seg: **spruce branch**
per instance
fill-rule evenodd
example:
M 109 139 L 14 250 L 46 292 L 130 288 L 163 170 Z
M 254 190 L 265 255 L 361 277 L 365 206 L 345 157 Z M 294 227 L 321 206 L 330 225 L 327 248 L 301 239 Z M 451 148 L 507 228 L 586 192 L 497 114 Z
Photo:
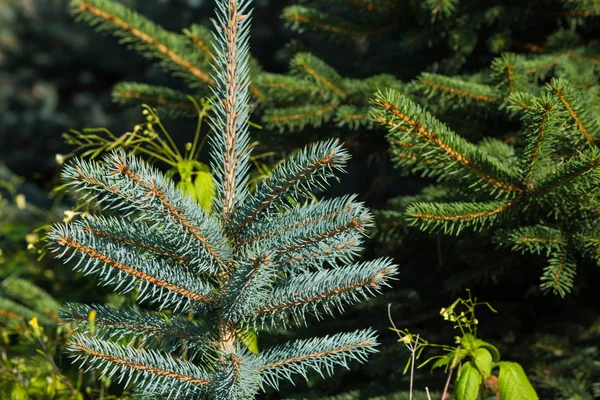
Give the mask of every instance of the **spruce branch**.
M 142 163 L 139 159 L 127 156 L 122 152 L 108 154 L 101 163 L 91 163 L 79 160 L 67 165 L 61 175 L 76 192 L 81 192 L 81 197 L 84 201 L 96 194 L 97 204 L 106 210 L 115 210 L 123 212 L 125 216 L 135 214 L 138 219 L 147 220 L 153 223 L 168 223 L 174 230 L 184 233 L 179 239 L 186 249 L 193 248 L 218 267 L 224 265 L 230 256 L 231 252 L 224 239 L 220 227 L 212 220 L 190 199 L 174 187 L 173 183 L 166 180 L 162 174 Z
M 542 225 L 535 225 L 537 226 L 524 227 L 507 231 L 500 234 L 495 237 L 496 243 L 506 245 L 512 245 L 512 249 L 521 252 L 528 252 L 534 254 L 544 254 L 548 256 L 552 253 L 560 252 L 568 244 L 563 232 L 559 229 L 554 228 Z
M 147 259 L 136 254 L 128 245 L 112 242 L 104 238 L 96 238 L 90 233 L 76 227 L 66 225 L 55 225 L 48 238 L 57 244 L 56 252 L 60 251 L 58 258 L 67 257 L 67 262 L 75 256 L 79 260 L 74 269 L 79 270 L 86 275 L 93 274 L 105 285 L 114 285 L 116 290 L 123 294 L 139 288 L 138 298 L 141 301 L 160 302 L 160 308 L 171 307 L 176 310 L 184 312 L 198 308 L 215 302 L 210 293 L 210 288 L 204 283 L 193 275 L 176 264 L 168 264 L 163 261 Z
M 600 165 L 600 151 L 597 147 L 592 149 L 578 153 L 556 168 L 550 171 L 545 175 L 539 178 L 539 182 L 534 186 L 536 187 L 535 194 L 539 199 L 549 201 L 557 198 L 561 194 L 568 194 L 573 195 L 580 194 L 584 194 L 593 187 L 597 185 L 600 178 L 596 170 Z
M 221 201 L 217 202 L 218 211 L 228 221 L 244 201 L 248 193 L 247 183 L 250 165 L 249 150 L 249 124 L 250 113 L 249 106 L 249 54 L 250 0 L 237 0 L 229 4 L 217 3 L 217 18 L 214 22 L 215 32 L 215 46 L 218 50 L 214 60 L 215 77 L 217 85 L 214 91 L 215 97 L 213 104 L 214 113 L 211 119 L 212 134 L 211 139 L 211 164 L 214 171 L 218 191 L 222 191 L 218 197 Z
M 322 88 L 318 87 L 313 84 L 309 84 L 306 80 L 299 77 L 280 74 L 268 73 L 263 73 L 256 80 L 257 85 L 266 91 L 266 95 L 274 102 L 284 102 L 289 103 L 307 96 L 308 95 L 317 95 L 322 93 Z
M 530 186 L 532 177 L 541 159 L 543 160 L 552 150 L 553 145 L 552 136 L 558 133 L 561 120 L 555 98 L 544 93 L 539 99 L 535 99 L 529 106 L 525 112 L 524 120 L 525 126 L 523 134 L 524 147 L 520 159 L 522 163 L 521 168 L 524 174 L 522 179 L 525 186 Z
M 562 251 L 554 252 L 550 255 L 549 264 L 544 270 L 541 279 L 541 289 L 545 291 L 550 291 L 563 297 L 572 290 L 577 267 L 573 259 L 568 252 L 566 247 L 560 250 Z
M 249 315 L 251 321 L 258 326 L 276 326 L 289 324 L 288 312 L 296 324 L 304 324 L 308 314 L 320 319 L 324 314 L 333 315 L 335 311 L 342 312 L 345 306 L 357 303 L 373 296 L 380 291 L 382 287 L 389 285 L 389 281 L 397 272 L 396 268 L 389 259 L 378 260 L 313 272 L 301 273 L 275 286 L 264 303 Z
M 300 375 L 307 379 L 309 370 L 314 370 L 322 376 L 331 375 L 333 367 L 337 365 L 349 368 L 349 362 L 354 361 L 364 362 L 369 354 L 375 351 L 375 347 L 378 346 L 377 338 L 372 330 L 364 330 L 350 333 L 345 333 L 329 336 L 285 343 L 265 351 L 259 356 L 261 377 L 261 386 L 269 386 L 277 389 L 281 380 L 292 380 L 293 375 Z
M 335 70 L 321 60 L 309 53 L 297 53 L 291 61 L 292 70 L 301 75 L 305 74 L 309 78 L 317 85 L 323 88 L 323 93 L 330 93 L 334 96 L 340 98 L 344 98 L 348 95 L 347 91 L 344 87 L 342 79 Z
M 50 326 L 55 326 L 57 322 L 56 320 L 33 309 L 18 303 L 15 301 L 8 298 L 0 297 L 0 319 L 5 325 L 10 326 L 16 324 L 24 324 L 34 318 L 37 318 L 42 324 Z
M 511 53 L 504 53 L 492 61 L 491 68 L 492 77 L 497 84 L 498 89 L 500 90 L 507 96 L 519 91 L 523 91 L 527 84 L 527 78 L 524 64 L 525 62 L 521 56 Z M 532 72 L 529 69 L 527 72 Z
M 316 143 L 304 149 L 273 170 L 269 178 L 257 188 L 241 214 L 243 216 L 237 226 L 237 232 L 240 233 L 248 224 L 257 219 L 262 212 L 268 211 L 282 201 L 291 198 L 297 201 L 307 198 L 311 188 L 323 189 L 327 184 L 328 180 L 334 177 L 334 172 L 343 171 L 347 161 L 350 157 L 347 151 L 343 149 L 336 139 Z
M 268 108 L 262 118 L 267 128 L 271 129 L 288 130 L 293 131 L 302 129 L 309 125 L 313 127 L 320 127 L 334 116 L 339 103 L 335 102 L 326 104 L 312 104 L 295 107 L 277 108 Z
M 498 102 L 501 96 L 495 89 L 487 85 L 469 82 L 456 78 L 448 77 L 436 74 L 426 73 L 422 73 L 415 83 L 416 90 L 421 91 L 430 99 L 439 99 L 441 95 L 447 100 L 451 108 L 461 108 L 473 105 L 478 106 L 492 104 Z
M 112 91 L 112 97 L 114 101 L 124 105 L 129 104 L 148 104 L 157 108 L 158 114 L 173 117 L 196 117 L 197 113 L 193 104 L 189 99 L 188 94 L 165 87 L 155 86 L 142 83 L 128 82 L 123 82 L 116 85 Z
M 203 396 L 211 382 L 209 374 L 190 362 L 173 359 L 170 355 L 151 350 L 141 350 L 129 347 L 124 347 L 108 341 L 84 335 L 80 333 L 75 333 L 71 341 L 70 350 L 75 356 L 75 361 L 89 362 L 105 376 L 117 378 L 117 382 L 133 383 L 140 381 L 146 382 L 145 391 L 152 393 L 175 398 L 182 395 Z
M 247 352 L 258 353 L 256 343 L 248 342 L 258 327 L 286 324 L 288 315 L 301 324 L 310 313 L 319 318 L 376 295 L 398 271 L 388 258 L 353 264 L 372 220 L 370 212 L 353 195 L 311 204 L 314 191 L 324 189 L 337 172 L 342 172 L 350 156 L 337 140 L 315 143 L 297 152 L 278 167 L 250 193 L 250 142 L 249 127 L 252 60 L 249 54 L 250 0 L 218 0 L 214 44 L 208 45 L 206 31 L 194 25 L 186 32 L 188 45 L 205 57 L 212 55 L 215 79 L 210 156 L 215 179 L 215 213 L 204 213 L 200 204 L 180 190 L 169 179 L 139 159 L 116 151 L 97 161 L 75 160 L 64 166 L 63 175 L 69 189 L 78 199 L 90 202 L 90 212 L 101 212 L 104 216 L 83 216 L 74 222 L 55 225 L 48 239 L 54 243 L 59 258 L 78 261 L 74 267 L 123 293 L 137 290 L 138 300 L 154 304 L 159 311 L 70 304 L 62 317 L 79 325 L 81 330 L 70 343 L 70 352 L 106 374 L 136 385 L 135 396 L 142 398 L 179 399 L 246 400 L 255 396 L 265 375 L 270 382 L 312 369 L 328 372 L 352 359 L 364 360 L 375 348 L 375 338 L 370 331 L 294 343 L 277 348 L 265 359 Z M 319 91 L 333 90 L 357 82 L 339 80 L 311 60 L 314 71 L 299 67 Z M 172 97 L 180 96 L 152 86 L 129 88 Z M 389 78 L 379 77 L 359 83 L 365 86 Z M 174 149 L 173 158 L 181 157 Z M 175 315 L 160 310 L 171 309 Z
M 516 199 L 511 201 L 499 201 L 483 203 L 472 202 L 448 203 L 414 203 L 409 206 L 406 211 L 406 215 L 410 224 L 419 226 L 421 229 L 433 232 L 441 231 L 447 234 L 453 234 L 457 235 L 465 228 L 470 228 L 478 230 L 497 224 L 501 219 L 518 201 Z
M 224 289 L 224 295 L 221 301 L 221 306 L 224 310 L 224 315 L 227 320 L 232 321 L 238 321 L 242 320 L 266 298 L 267 294 L 271 289 L 276 276 L 275 261 L 275 255 L 270 251 L 261 251 L 260 247 L 255 248 L 246 249 L 244 259 L 248 261 L 243 264 L 236 266 L 236 270 Z
M 588 143 L 594 143 L 595 137 L 600 131 L 600 125 L 597 120 L 592 114 L 589 107 L 581 102 L 583 96 L 567 81 L 563 79 L 554 79 L 548 84 L 548 88 L 556 95 L 562 105 L 567 111 L 573 120 L 577 129 Z
M 215 84 L 214 79 L 210 76 L 208 66 L 208 58 L 200 57 L 198 52 L 194 52 L 185 36 L 180 35 L 167 31 L 140 15 L 115 2 L 108 0 L 72 0 L 71 4 L 74 12 L 78 17 L 101 30 L 106 30 L 121 38 L 124 43 L 132 44 L 134 48 L 147 57 L 161 60 L 161 65 L 187 80 L 193 87 L 211 86 Z
M 342 227 L 353 223 L 360 232 L 371 225 L 371 216 L 361 203 L 357 202 L 355 196 L 345 196 L 345 197 L 322 201 L 318 203 L 295 207 L 281 216 L 257 222 L 253 226 L 253 230 L 241 234 L 243 241 L 238 245 L 246 246 L 255 242 L 265 243 L 271 247 L 285 247 L 285 245 L 298 245 L 301 240 L 312 237 L 325 235 L 329 232 L 337 230 Z
M 208 324 L 197 321 L 192 321 L 185 317 L 174 315 L 168 316 L 161 313 L 138 310 L 130 307 L 116 308 L 97 304 L 91 305 L 72 303 L 68 303 L 64 306 L 66 310 L 60 313 L 60 317 L 65 321 L 77 323 L 81 333 L 93 334 L 103 339 L 118 341 L 125 339 L 130 343 L 137 342 L 143 347 L 158 348 L 164 347 L 177 351 L 187 352 L 192 360 L 199 360 L 206 363 L 217 358 L 217 351 L 211 344 L 216 341 L 216 334 Z M 91 328 L 90 313 L 94 313 L 92 333 Z
M 364 238 L 364 233 L 351 229 L 320 240 L 309 245 L 302 246 L 293 251 L 278 254 L 284 272 L 293 273 L 297 271 L 304 271 L 308 268 L 313 267 L 321 267 L 326 264 L 331 265 L 336 265 L 339 263 L 347 263 L 360 254 L 363 249 L 362 245 Z
M 212 60 L 215 52 L 213 40 L 213 35 L 211 31 L 203 25 L 193 24 L 188 28 L 183 31 L 185 35 L 209 60 Z
M 196 272 L 208 272 L 216 274 L 218 269 L 210 269 L 211 265 L 208 259 L 192 255 L 190 249 L 182 247 L 183 244 L 177 241 L 176 238 L 169 238 L 165 239 L 162 234 L 162 230 L 143 222 L 138 222 L 136 225 L 128 221 L 113 217 L 94 216 L 86 215 L 81 219 L 81 223 L 77 223 L 82 230 L 90 233 L 97 238 L 104 238 L 113 242 L 126 244 L 134 248 L 139 252 L 149 256 L 168 259 L 175 263 L 184 265 L 186 269 L 190 269 Z
M 521 184 L 513 172 L 481 151 L 475 146 L 457 135 L 430 114 L 414 103 L 394 90 L 389 90 L 375 94 L 371 116 L 373 120 L 386 126 L 392 126 L 389 138 L 409 143 L 423 148 L 431 159 L 445 164 L 445 173 L 442 178 L 448 179 L 452 178 L 465 180 L 475 187 L 484 189 L 494 196 L 508 198 L 517 196 L 522 190 Z
M 394 30 L 397 28 L 394 23 L 388 23 L 378 27 L 365 29 L 363 26 L 357 24 L 334 16 L 317 9 L 298 5 L 293 5 L 284 9 L 282 13 L 282 18 L 286 21 L 289 28 L 298 31 L 308 28 L 313 31 L 320 32 L 324 32 L 338 38 L 354 38 L 378 36 Z
M 445 18 L 450 17 L 455 11 L 457 7 L 461 0 L 424 0 L 424 5 L 431 13 L 434 18 L 440 15 Z

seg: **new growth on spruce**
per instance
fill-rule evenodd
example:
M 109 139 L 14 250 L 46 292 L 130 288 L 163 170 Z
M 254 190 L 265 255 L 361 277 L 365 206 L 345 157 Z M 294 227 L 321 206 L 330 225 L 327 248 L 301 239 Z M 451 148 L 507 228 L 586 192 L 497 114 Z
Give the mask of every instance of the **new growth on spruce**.
M 248 183 L 250 169 L 249 130 L 250 97 L 249 50 L 251 0 L 219 0 L 214 25 L 214 72 L 206 75 L 214 79 L 211 148 L 211 163 L 217 189 L 210 215 L 155 169 L 123 152 L 114 152 L 100 161 L 76 160 L 65 167 L 62 174 L 72 193 L 104 210 L 106 215 L 86 215 L 74 223 L 55 225 L 50 235 L 59 257 L 67 261 L 76 260 L 75 269 L 122 293 L 136 292 L 138 301 L 155 306 L 159 311 L 148 311 L 137 307 L 117 309 L 100 305 L 68 304 L 60 318 L 78 323 L 81 330 L 70 341 L 69 351 L 86 365 L 120 381 L 134 384 L 139 397 L 178 399 L 248 399 L 267 387 L 277 388 L 281 380 L 290 380 L 297 374 L 306 377 L 311 369 L 322 375 L 331 374 L 336 366 L 348 367 L 352 360 L 364 361 L 378 347 L 375 332 L 371 329 L 288 342 L 254 353 L 244 346 L 244 337 L 254 330 L 290 327 L 340 312 L 347 306 L 373 297 L 398 271 L 389 259 L 350 263 L 360 251 L 365 232 L 372 224 L 372 214 L 352 195 L 311 204 L 311 190 L 324 188 L 337 172 L 342 171 L 350 155 L 334 140 L 312 144 L 287 160 L 250 194 Z M 102 0 L 80 1 L 81 6 L 103 4 Z M 130 34 L 143 37 L 142 30 Z

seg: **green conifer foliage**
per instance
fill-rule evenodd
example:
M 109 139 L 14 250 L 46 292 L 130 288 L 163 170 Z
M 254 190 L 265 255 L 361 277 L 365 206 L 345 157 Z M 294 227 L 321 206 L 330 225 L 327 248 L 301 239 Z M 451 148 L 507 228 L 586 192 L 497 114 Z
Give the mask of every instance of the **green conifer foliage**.
M 442 94 L 460 102 L 444 109 L 447 119 L 464 122 L 464 115 L 455 115 L 458 107 L 464 107 L 466 101 L 475 107 L 469 109 L 470 114 L 484 115 L 495 110 L 501 95 L 497 89 L 488 87 L 484 77 L 476 75 L 456 80 L 424 72 L 416 87 L 401 82 L 425 71 L 456 75 L 468 63 L 472 64 L 469 69 L 506 51 L 517 52 L 521 55 L 505 55 L 494 64 L 495 73 L 506 77 L 502 92 L 523 90 L 528 75 L 543 78 L 553 74 L 568 75 L 573 82 L 584 84 L 595 79 L 599 56 L 595 42 L 585 42 L 581 35 L 588 33 L 582 23 L 599 15 L 600 9 L 594 2 L 560 0 L 554 1 L 510 2 L 455 0 L 409 1 L 403 0 L 312 0 L 287 7 L 281 15 L 290 28 L 302 34 L 309 32 L 329 39 L 347 48 L 340 51 L 344 60 L 353 60 L 352 54 L 356 53 L 357 63 L 362 67 L 353 74 L 362 78 L 347 78 L 338 74 L 328 62 L 304 51 L 292 56 L 289 74 L 262 74 L 260 80 L 268 100 L 263 119 L 268 127 L 289 130 L 331 122 L 355 130 L 373 128 L 368 113 L 367 99 L 378 89 L 393 88 L 430 108 L 430 100 Z M 540 21 L 557 30 L 550 36 L 539 30 Z
M 588 104 L 589 97 L 564 79 L 553 79 L 538 93 L 515 91 L 503 92 L 502 85 L 494 87 L 473 83 L 456 78 L 424 74 L 413 85 L 429 91 L 427 95 L 439 97 L 433 108 L 471 108 L 475 101 L 496 104 L 496 114 L 520 118 L 520 130 L 505 135 L 516 138 L 513 146 L 490 136 L 478 144 L 469 141 L 408 98 L 392 90 L 380 91 L 373 100 L 372 119 L 387 127 L 393 158 L 399 167 L 437 179 L 440 185 L 423 191 L 422 195 L 392 202 L 392 210 L 380 214 L 381 221 L 401 221 L 425 231 L 457 235 L 466 230 L 486 230 L 494 232 L 496 242 L 522 252 L 546 255 L 548 263 L 542 275 L 542 288 L 563 296 L 571 291 L 577 267 L 577 255 L 588 255 L 596 258 L 596 227 L 598 223 L 597 188 L 600 178 L 600 152 L 596 144 L 598 139 L 598 116 Z M 510 61 L 511 57 L 504 57 L 493 64 Z
M 113 89 L 113 100 L 123 104 L 138 104 L 143 103 L 156 106 L 161 114 L 177 117 L 184 116 L 195 116 L 193 105 L 188 99 L 188 95 L 200 99 L 211 93 L 212 88 L 216 88 L 217 82 L 212 75 L 212 63 L 214 52 L 211 33 L 208 28 L 195 24 L 179 33 L 168 31 L 141 15 L 119 3 L 112 0 L 71 0 L 72 12 L 78 20 L 82 20 L 102 31 L 108 32 L 119 38 L 121 43 L 128 46 L 145 57 L 156 61 L 166 71 L 184 80 L 188 87 L 188 92 L 183 92 L 170 88 L 135 82 L 122 82 Z M 251 84 L 250 89 L 255 98 L 263 102 L 264 96 L 257 86 Z M 261 73 L 256 62 L 252 62 L 253 76 Z
M 249 162 L 250 64 L 249 52 L 250 0 L 217 1 L 214 43 L 214 92 L 211 145 L 211 158 L 217 189 L 211 215 L 180 191 L 158 171 L 122 152 L 111 153 L 101 161 L 76 160 L 64 168 L 63 176 L 73 194 L 96 205 L 105 215 L 88 215 L 73 223 L 56 225 L 50 235 L 60 259 L 77 261 L 74 268 L 121 293 L 135 292 L 139 302 L 154 305 L 159 311 L 76 304 L 69 304 L 61 318 L 80 323 L 81 331 L 70 340 L 70 353 L 104 374 L 126 383 L 135 383 L 139 397 L 182 399 L 252 399 L 259 389 L 277 388 L 280 382 L 315 370 L 322 375 L 331 374 L 336 366 L 348 367 L 351 360 L 364 361 L 378 347 L 375 332 L 371 329 L 288 342 L 253 353 L 244 346 L 244 338 L 255 330 L 294 326 L 341 312 L 346 306 L 374 297 L 397 274 L 396 266 L 388 259 L 352 263 L 373 220 L 369 212 L 353 195 L 310 204 L 311 190 L 324 188 L 350 157 L 336 140 L 316 143 L 299 152 L 273 171 L 272 175 L 251 193 L 248 188 Z M 153 27 L 142 23 L 130 32 L 138 40 L 138 33 Z M 81 0 L 82 7 L 105 5 L 109 2 Z M 163 47 L 151 45 L 153 55 Z

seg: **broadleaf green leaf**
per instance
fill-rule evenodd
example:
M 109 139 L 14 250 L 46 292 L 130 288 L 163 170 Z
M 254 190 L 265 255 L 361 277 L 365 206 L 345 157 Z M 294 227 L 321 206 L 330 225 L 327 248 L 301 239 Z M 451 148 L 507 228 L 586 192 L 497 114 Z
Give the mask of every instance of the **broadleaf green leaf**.
M 461 368 L 460 373 L 457 379 L 455 394 L 456 400 L 477 400 L 481 383 L 482 383 L 482 377 L 473 361 L 468 362 L 463 364 Z
M 513 362 L 500 362 L 499 384 L 498 384 L 500 395 L 503 400 L 536 400 L 539 398 L 521 366 L 517 363 Z
M 186 182 L 182 181 L 177 183 L 176 187 L 180 190 L 186 195 L 190 197 L 194 200 L 197 200 L 196 196 L 196 192 L 194 184 L 191 182 Z
M 215 194 L 215 183 L 213 178 L 207 166 L 206 170 L 197 171 L 197 175 L 194 183 L 196 195 L 196 199 L 202 208 L 206 213 L 210 213 L 212 206 L 213 199 Z
M 476 350 L 475 351 L 472 356 L 473 360 L 480 372 L 484 374 L 486 377 L 491 375 L 493 364 L 492 354 L 485 348 L 481 347 Z
M 433 364 L 431 368 L 432 370 L 439 367 L 445 366 L 451 363 L 454 357 L 454 353 L 449 353 L 445 355 L 440 357 L 439 357 L 437 361 Z
M 500 360 L 500 353 L 498 349 L 493 345 L 480 339 L 476 339 L 475 342 L 478 348 L 483 348 L 487 350 L 491 353 L 493 359 L 493 363 L 498 363 Z
M 238 337 L 242 343 L 246 346 L 248 350 L 254 354 L 259 354 L 258 340 L 258 336 L 256 332 L 251 328 L 246 328 L 238 330 Z

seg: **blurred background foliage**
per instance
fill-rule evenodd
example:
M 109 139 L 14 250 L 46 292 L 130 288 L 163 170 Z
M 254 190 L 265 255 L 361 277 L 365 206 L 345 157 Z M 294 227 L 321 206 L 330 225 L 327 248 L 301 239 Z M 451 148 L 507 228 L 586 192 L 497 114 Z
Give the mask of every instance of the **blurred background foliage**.
M 57 190 L 59 165 L 74 150 L 61 136 L 65 131 L 104 126 L 117 135 L 147 121 L 139 107 L 122 107 L 111 100 L 112 87 L 120 81 L 139 81 L 184 90 L 186 84 L 164 72 L 156 64 L 119 45 L 116 40 L 73 20 L 67 0 L 0 0 L 0 399 L 128 399 L 120 386 L 77 368 L 61 351 L 71 328 L 58 324 L 56 311 L 63 302 L 122 304 L 133 301 L 95 286 L 93 282 L 60 265 L 48 254 L 43 239 L 45 225 L 75 216 L 74 205 Z M 314 379 L 284 388 L 288 398 L 373 399 L 407 399 L 408 378 L 401 373 L 408 353 L 389 329 L 385 304 L 392 303 L 396 327 L 426 334 L 431 341 L 445 342 L 455 334 L 439 319 L 439 310 L 467 287 L 498 310 L 498 314 L 482 314 L 480 336 L 495 344 L 506 357 L 521 362 L 543 399 L 600 399 L 600 325 L 597 290 L 600 274 L 597 269 L 588 271 L 575 293 L 563 299 L 542 295 L 538 289 L 538 259 L 495 248 L 486 235 L 454 238 L 426 235 L 413 230 L 372 242 L 366 253 L 393 256 L 401 266 L 401 279 L 385 297 L 354 309 L 325 328 L 311 328 L 311 335 L 323 331 L 357 329 L 373 325 L 382 335 L 381 353 L 353 372 L 340 372 L 329 380 Z M 423 47 L 412 53 L 399 53 L 389 37 L 384 52 L 374 43 L 320 36 L 280 18 L 285 7 L 308 2 L 256 0 L 251 51 L 266 72 L 287 73 L 292 55 L 307 49 L 330 63 L 343 77 L 362 78 L 378 72 L 391 72 L 399 79 L 407 82 L 422 72 L 475 71 L 488 66 L 500 51 L 532 48 L 530 44 L 543 42 L 547 34 L 568 23 L 543 20 L 528 42 L 511 39 L 512 26 L 498 33 L 483 26 L 478 32 L 444 35 L 452 46 L 432 47 L 425 39 Z M 333 194 L 357 192 L 370 207 L 382 207 L 392 196 L 414 194 L 430 181 L 401 175 L 392 168 L 383 134 L 372 131 L 353 132 L 342 125 L 328 124 L 289 135 L 267 129 L 257 130 L 257 146 L 272 158 L 259 166 L 264 174 L 280 153 L 319 136 L 342 136 L 356 157 Z M 208 25 L 213 5 L 211 0 L 122 0 L 125 4 L 169 30 L 179 31 L 193 23 Z M 165 122 L 178 145 L 183 145 L 195 130 L 195 120 L 169 120 Z M 445 376 L 419 371 L 415 386 L 441 392 Z M 583 29 L 586 40 L 598 39 L 598 18 Z M 485 37 L 478 46 L 460 41 L 471 34 Z M 520 274 L 506 276 L 502 270 L 517 265 Z M 469 49 L 468 57 L 462 52 L 455 49 Z M 267 398 L 278 398 L 276 394 L 268 393 Z M 394 64 L 390 70 L 383 61 Z

